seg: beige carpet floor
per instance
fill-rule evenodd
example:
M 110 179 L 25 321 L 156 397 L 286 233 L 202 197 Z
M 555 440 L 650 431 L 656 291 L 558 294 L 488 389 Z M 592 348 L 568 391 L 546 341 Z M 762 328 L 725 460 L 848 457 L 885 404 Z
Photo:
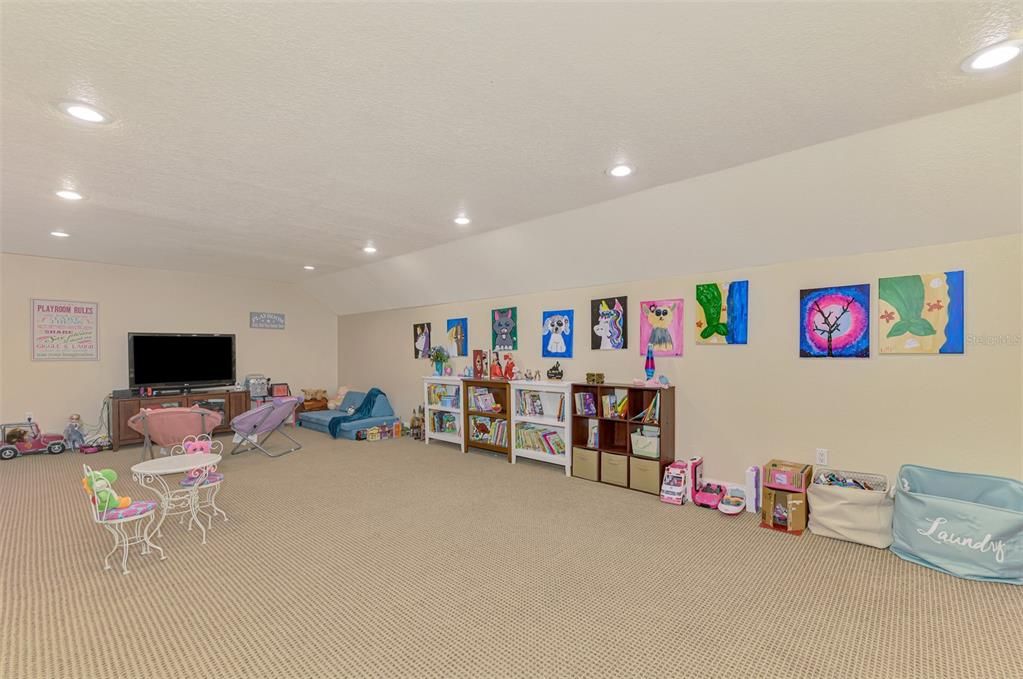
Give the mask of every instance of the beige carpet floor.
M 383 676 L 434 677 L 1023 677 L 1023 588 L 958 580 L 902 561 L 890 553 L 814 536 L 793 537 L 760 529 L 751 514 L 732 519 L 706 509 L 666 506 L 652 496 L 565 477 L 560 469 L 529 461 L 513 466 L 487 453 L 462 454 L 448 444 L 425 445 L 407 440 L 354 444 L 299 430 L 306 449 L 275 460 L 254 452 L 226 460 L 222 504 L 231 520 L 215 524 L 207 545 L 175 523 L 164 526 L 165 561 L 132 553 L 127 577 L 101 567 L 109 535 L 90 519 L 80 481 L 82 462 L 119 471 L 121 495 L 144 495 L 129 477 L 140 448 L 92 455 L 34 456 L 0 463 L 0 678 L 300 677 Z

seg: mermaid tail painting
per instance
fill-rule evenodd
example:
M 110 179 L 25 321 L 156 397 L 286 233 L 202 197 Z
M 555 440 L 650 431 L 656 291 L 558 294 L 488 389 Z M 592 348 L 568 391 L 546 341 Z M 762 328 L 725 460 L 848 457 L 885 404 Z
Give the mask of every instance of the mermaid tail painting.
M 879 327 L 880 353 L 897 354 L 923 353 L 928 354 L 961 354 L 964 350 L 964 272 L 959 271 L 879 278 L 877 320 Z
M 697 316 L 695 324 L 698 344 L 746 344 L 748 323 L 748 280 L 723 283 L 710 283 L 696 285 Z

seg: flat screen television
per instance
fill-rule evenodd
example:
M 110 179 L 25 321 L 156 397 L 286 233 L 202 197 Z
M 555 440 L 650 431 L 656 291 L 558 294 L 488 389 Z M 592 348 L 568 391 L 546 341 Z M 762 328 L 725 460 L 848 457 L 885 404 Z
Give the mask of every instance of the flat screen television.
M 224 386 L 234 384 L 236 380 L 235 359 L 235 334 L 176 334 L 128 333 L 129 384 L 131 388 L 146 387 L 183 388 Z

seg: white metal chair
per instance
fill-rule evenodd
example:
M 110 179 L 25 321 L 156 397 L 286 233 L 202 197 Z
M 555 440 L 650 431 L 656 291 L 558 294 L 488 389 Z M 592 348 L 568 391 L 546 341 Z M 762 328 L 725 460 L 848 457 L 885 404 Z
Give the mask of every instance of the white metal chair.
M 216 505 L 216 497 L 224 480 L 224 474 L 211 467 L 203 478 L 200 470 L 195 470 L 186 475 L 179 483 L 184 488 L 190 488 L 200 482 L 196 495 L 197 507 L 198 511 L 207 516 L 208 529 L 212 527 L 212 520 L 218 514 L 223 516 L 224 520 L 228 520 L 227 514 Z M 171 447 L 170 455 L 180 455 L 192 452 L 208 452 L 218 454 L 222 454 L 224 447 L 220 441 L 212 440 L 210 436 L 206 434 L 200 435 L 190 435 L 184 438 L 181 443 Z M 206 491 L 204 499 L 202 496 L 202 490 Z M 201 451 L 193 449 L 200 447 Z M 208 508 L 211 512 L 203 511 Z
M 91 513 L 94 522 L 101 525 L 115 537 L 115 545 L 105 557 L 105 570 L 111 569 L 110 558 L 117 550 L 121 548 L 122 575 L 128 574 L 127 563 L 129 547 L 138 544 L 142 545 L 141 554 L 150 554 L 154 548 L 159 551 L 161 560 L 166 559 L 162 548 L 152 543 L 150 529 L 156 516 L 157 501 L 137 500 L 125 507 L 100 510 L 98 494 L 105 490 L 112 490 L 111 482 L 116 480 L 116 473 L 111 480 L 106 476 L 93 474 L 93 470 L 87 465 L 83 465 L 84 474 L 83 485 L 89 496 Z M 93 483 L 84 482 L 91 478 Z

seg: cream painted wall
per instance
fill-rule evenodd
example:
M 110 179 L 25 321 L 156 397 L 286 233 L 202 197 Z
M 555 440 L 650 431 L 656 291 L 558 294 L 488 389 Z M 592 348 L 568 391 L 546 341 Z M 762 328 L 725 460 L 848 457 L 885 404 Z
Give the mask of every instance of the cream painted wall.
M 30 410 L 46 430 L 63 431 L 69 413 L 78 412 L 89 422 L 95 422 L 103 398 L 114 388 L 127 387 L 127 332 L 236 333 L 238 380 L 247 373 L 260 372 L 291 384 L 292 388 L 311 387 L 334 388 L 337 374 L 336 316 L 296 286 L 259 280 L 195 274 L 4 254 L 0 256 L 0 421 L 20 420 Z M 36 297 L 99 302 L 100 361 L 66 362 L 32 362 L 30 340 L 30 299 Z M 248 327 L 249 311 L 269 311 L 286 313 L 286 330 L 255 330 Z
M 489 313 L 494 308 L 517 305 L 520 328 L 516 362 L 521 368 L 547 368 L 554 361 L 540 358 L 540 316 L 543 309 L 575 308 L 577 330 L 574 359 L 563 363 L 569 379 L 579 379 L 588 371 L 604 371 L 609 381 L 627 381 L 642 374 L 643 363 L 638 344 L 638 303 L 643 300 L 670 297 L 685 298 L 685 345 L 682 359 L 658 359 L 657 368 L 677 385 L 677 456 L 704 454 L 709 476 L 739 481 L 744 468 L 773 456 L 812 462 L 815 447 L 829 447 L 832 466 L 893 474 L 900 464 L 909 462 L 1023 478 L 1023 452 L 1021 448 L 1020 239 L 1018 235 L 903 250 L 803 261 L 693 276 L 679 276 L 433 306 L 343 316 L 338 319 L 339 383 L 361 388 L 377 385 L 389 394 L 403 419 L 422 398 L 420 377 L 429 371 L 428 363 L 412 358 L 412 323 L 431 321 L 434 335 L 442 336 L 447 318 L 469 316 L 469 348 L 490 348 Z M 799 359 L 797 311 L 799 289 L 842 283 L 870 283 L 875 306 L 878 276 L 961 269 L 966 270 L 966 354 L 959 356 L 874 356 L 868 359 Z M 750 280 L 750 344 L 746 346 L 695 346 L 693 340 L 694 285 L 701 281 L 743 279 Z M 589 300 L 614 293 L 629 297 L 629 349 L 620 353 L 589 350 Z M 454 365 L 461 371 L 468 359 L 459 358 Z M 872 342 L 877 337 L 876 320 L 872 324 Z

